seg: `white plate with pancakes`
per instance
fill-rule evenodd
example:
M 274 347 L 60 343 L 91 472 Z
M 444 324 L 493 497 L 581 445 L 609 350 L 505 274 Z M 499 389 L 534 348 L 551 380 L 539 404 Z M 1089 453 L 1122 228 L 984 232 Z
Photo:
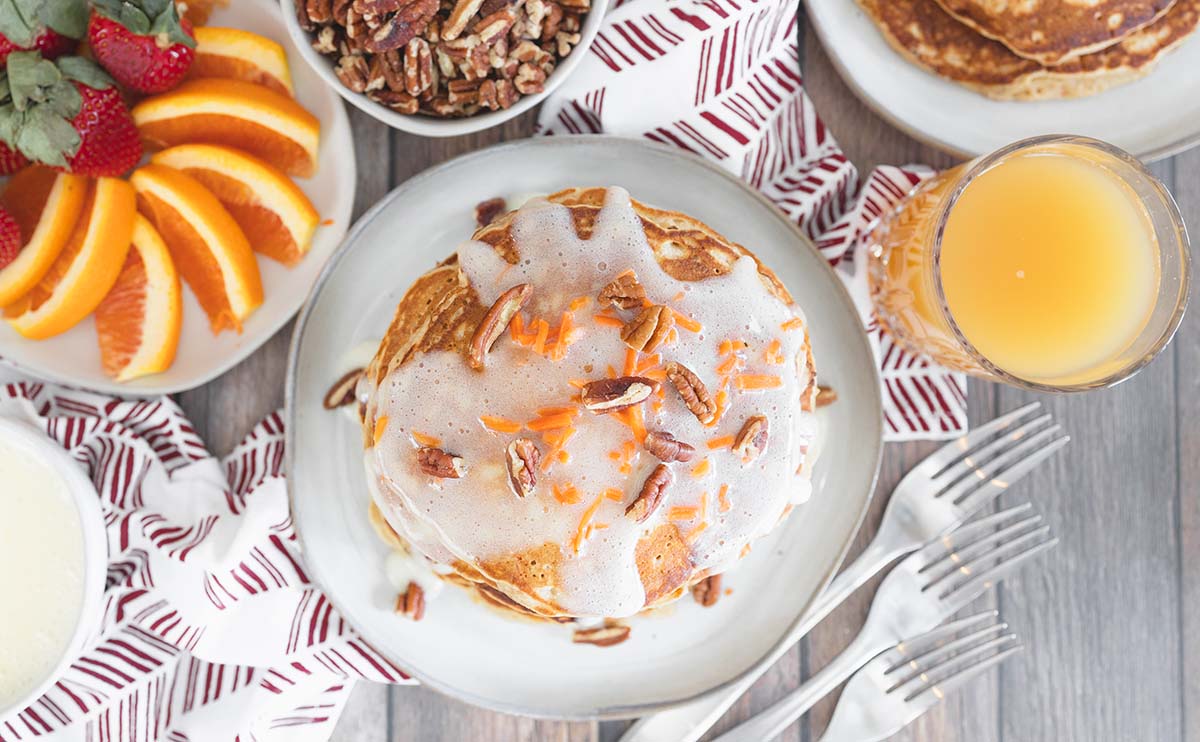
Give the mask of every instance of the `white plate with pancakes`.
M 977 156 L 1030 136 L 1051 133 L 1081 134 L 1109 142 L 1147 161 L 1168 156 L 1200 143 L 1200 32 L 1194 32 L 1197 4 L 1192 0 L 1179 0 L 1158 22 L 1126 38 L 1129 49 L 1150 48 L 1170 31 L 1167 24 L 1183 26 L 1164 51 L 1145 54 L 1152 62 L 1137 57 L 1138 69 L 1114 62 L 1102 72 L 1063 73 L 1020 58 L 996 41 L 973 38 L 974 32 L 943 13 L 931 0 L 865 0 L 892 15 L 892 32 L 886 38 L 875 18 L 855 0 L 806 0 L 807 15 L 843 79 L 856 94 L 882 117 L 911 136 L 958 155 Z M 1040 100 L 997 100 L 930 70 L 940 64 L 945 74 L 965 74 L 972 82 L 986 80 L 993 93 L 1019 97 L 1051 96 Z M 988 77 L 1004 66 L 1003 85 Z M 1120 44 L 1099 54 L 1125 54 Z M 1101 92 L 1084 96 L 1085 91 L 1102 88 Z M 930 68 L 917 63 L 922 54 Z
M 735 681 L 767 656 L 837 570 L 869 504 L 882 447 L 881 401 L 874 361 L 852 301 L 816 248 L 775 207 L 732 175 L 694 156 L 650 143 L 606 137 L 557 137 L 506 144 L 461 157 L 408 180 L 363 216 L 326 267 L 298 320 L 290 355 L 288 382 L 288 481 L 296 527 L 311 574 L 350 624 L 390 660 L 430 687 L 473 704 L 512 714 L 568 719 L 632 717 L 683 702 Z M 397 589 L 386 573 L 390 552 L 369 522 L 361 429 L 353 414 L 325 409 L 322 402 L 331 385 L 383 336 L 396 306 L 413 281 L 454 252 L 475 231 L 474 205 L 501 195 L 516 207 L 528 196 L 553 193 L 569 187 L 620 185 L 639 201 L 691 215 L 749 249 L 780 277 L 806 316 L 821 383 L 835 387 L 839 401 L 816 412 L 821 433 L 812 496 L 725 575 L 726 594 L 706 609 L 687 596 L 661 609 L 625 620 L 633 628 L 629 639 L 610 648 L 572 643 L 573 627 L 524 619 L 494 609 L 458 586 L 446 585 L 416 623 L 395 612 Z
M 352 133 L 342 99 L 303 60 L 288 33 L 276 0 L 239 0 L 233 3 L 219 3 L 208 20 L 208 26 L 237 28 L 259 34 L 280 43 L 287 53 L 296 99 L 320 121 L 320 137 L 316 175 L 295 181 L 316 208 L 321 220 L 308 253 L 291 268 L 261 255 L 256 255 L 263 288 L 263 303 L 244 321 L 241 333 L 229 330 L 213 335 L 207 316 L 190 288 L 184 284 L 182 295 L 182 319 L 178 348 L 173 364 L 166 371 L 119 383 L 103 371 L 94 320 L 90 316 L 62 334 L 38 342 L 24 338 L 5 322 L 0 322 L 0 357 L 25 372 L 60 383 L 112 394 L 142 396 L 174 393 L 194 388 L 219 376 L 249 356 L 286 324 L 302 305 L 324 263 L 340 243 L 350 225 L 356 182 L 356 168 Z

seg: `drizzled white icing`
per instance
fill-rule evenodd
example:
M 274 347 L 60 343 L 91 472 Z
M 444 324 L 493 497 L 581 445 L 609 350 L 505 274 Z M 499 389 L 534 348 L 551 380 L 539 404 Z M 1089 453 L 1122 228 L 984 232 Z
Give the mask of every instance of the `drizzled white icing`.
M 675 280 L 659 267 L 626 191 L 612 188 L 588 240 L 577 238 L 568 209 L 541 199 L 530 200 L 515 216 L 512 231 L 521 261 L 511 267 L 486 244 L 468 241 L 458 249 L 459 264 L 486 307 L 513 284 L 529 283 L 535 291 L 522 316 L 528 326 L 538 316 L 555 325 L 574 298 L 591 296 L 592 302 L 572 315 L 580 336 L 560 361 L 551 361 L 504 336 L 492 347 L 484 373 L 472 371 L 460 354 L 443 351 L 422 354 L 384 378 L 378 389 L 364 390 L 388 422 L 378 443 L 364 454 L 375 500 L 395 529 L 434 562 L 444 564 L 459 560 L 475 565 L 550 543 L 561 545 L 564 561 L 551 594 L 541 595 L 575 616 L 627 616 L 638 612 L 646 603 L 634 556 L 638 540 L 670 517 L 672 508 L 706 506 L 704 515 L 676 522 L 681 533 L 689 534 L 695 568 L 719 571 L 737 559 L 746 544 L 772 530 L 790 504 L 803 503 L 811 491 L 804 459 L 815 434 L 815 416 L 800 409 L 800 394 L 810 380 L 804 370 L 805 332 L 789 322 L 801 314 L 769 293 L 752 258 L 742 257 L 725 276 L 690 282 Z M 741 373 L 775 375 L 783 381 L 778 388 L 740 391 L 730 384 L 728 408 L 716 427 L 703 427 L 667 382 L 660 406 L 644 405 L 646 430 L 665 430 L 698 449 L 692 462 L 670 464 L 675 477 L 662 504 L 647 523 L 638 524 L 622 514 L 658 461 L 638 446 L 628 474 L 610 454 L 632 438 L 630 428 L 615 417 L 581 410 L 566 449 L 570 459 L 540 474 L 535 492 L 521 500 L 507 486 L 503 449 L 517 435 L 530 437 L 547 450 L 538 433 L 503 434 L 487 429 L 478 419 L 483 414 L 525 422 L 537 418 L 537 408 L 568 406 L 578 391 L 570 381 L 602 378 L 610 365 L 620 374 L 627 350 L 616 327 L 594 323 L 595 296 L 606 282 L 632 268 L 650 298 L 702 324 L 699 333 L 677 328 L 678 340 L 655 351 L 690 368 L 716 393 L 723 339 L 747 341 Z M 709 450 L 707 441 L 736 434 L 748 415 L 766 415 L 770 432 L 766 452 L 747 465 L 728 448 Z M 432 479 L 416 466 L 414 433 L 439 438 L 443 449 L 463 457 L 467 470 L 461 479 Z M 591 523 L 599 525 L 575 552 L 581 517 L 599 498 Z M 552 492 L 554 485 L 574 485 L 582 497 L 573 505 L 557 501 Z M 765 353 L 774 340 L 783 364 L 768 364 Z M 729 509 L 722 513 L 717 493 L 727 484 Z M 620 490 L 619 502 L 601 497 L 605 488 Z M 708 473 L 697 478 L 691 471 L 707 458 Z

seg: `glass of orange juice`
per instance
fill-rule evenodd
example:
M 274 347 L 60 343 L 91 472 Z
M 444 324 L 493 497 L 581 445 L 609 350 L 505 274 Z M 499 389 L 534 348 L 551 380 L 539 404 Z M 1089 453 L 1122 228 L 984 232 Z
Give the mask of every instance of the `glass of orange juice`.
M 1111 386 L 1133 375 L 1168 344 L 1183 317 L 1189 290 L 1189 242 L 1184 222 L 1169 192 L 1138 160 L 1109 144 L 1083 137 L 1054 135 L 1024 140 L 935 176 L 922 184 L 873 228 L 868 245 L 871 294 L 879 320 L 902 347 L 928 355 L 944 366 L 1017 386 L 1045 391 L 1080 391 Z

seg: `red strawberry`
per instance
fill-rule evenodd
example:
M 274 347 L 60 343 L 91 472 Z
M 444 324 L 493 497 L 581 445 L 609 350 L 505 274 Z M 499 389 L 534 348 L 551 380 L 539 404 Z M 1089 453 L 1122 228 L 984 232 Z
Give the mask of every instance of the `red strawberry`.
M 9 58 L 6 72 L 0 79 L 0 91 L 7 89 L 8 93 L 0 99 L 0 138 L 30 159 L 73 173 L 95 177 L 124 175 L 142 158 L 142 148 L 136 126 L 118 90 L 108 76 L 91 61 L 78 57 L 64 57 L 54 62 L 42 59 L 38 52 L 15 52 Z
M 190 22 L 180 19 L 174 0 L 94 0 L 94 9 L 88 27 L 88 40 L 96 59 L 119 83 L 139 92 L 150 94 L 164 92 L 178 85 L 186 75 L 194 59 L 196 45 Z
M 0 143 L 0 176 L 12 175 L 25 167 L 29 165 L 29 161 L 23 154 L 11 148 L 1 140 Z
M 4 65 L 11 52 L 38 50 L 49 60 L 72 52 L 86 30 L 87 12 L 86 0 L 8 0 L 0 4 L 0 66 Z
M 4 208 L 0 206 L 0 271 L 14 261 L 19 254 L 23 246 L 19 225 L 13 216 Z

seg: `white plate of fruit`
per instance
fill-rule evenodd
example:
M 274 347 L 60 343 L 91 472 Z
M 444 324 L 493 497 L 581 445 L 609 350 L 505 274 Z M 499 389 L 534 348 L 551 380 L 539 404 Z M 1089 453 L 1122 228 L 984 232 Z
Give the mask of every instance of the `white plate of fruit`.
M 144 395 L 176 392 L 203 384 L 237 364 L 280 329 L 302 305 L 319 271 L 348 229 L 356 187 L 351 130 L 339 97 L 306 65 L 300 64 L 277 5 L 269 0 L 190 2 L 182 15 L 172 0 L 12 0 L 22 11 L 11 16 L 0 6 L 0 53 L 5 65 L 0 91 L 0 206 L 0 358 L 28 372 L 63 383 L 114 393 Z

